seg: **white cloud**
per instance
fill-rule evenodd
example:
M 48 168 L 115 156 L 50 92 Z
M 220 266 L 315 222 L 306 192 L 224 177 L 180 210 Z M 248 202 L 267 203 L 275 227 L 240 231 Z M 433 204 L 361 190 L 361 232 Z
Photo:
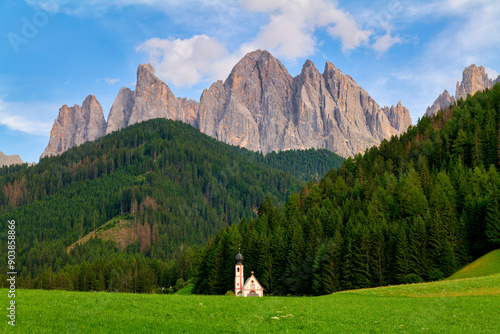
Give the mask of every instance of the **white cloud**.
M 137 47 L 137 51 L 141 51 L 147 53 L 150 61 L 154 67 L 156 74 L 164 80 L 169 82 L 177 86 L 186 86 L 193 85 L 201 81 L 213 80 L 215 78 L 222 78 L 221 75 L 227 75 L 236 60 L 227 52 L 226 47 L 215 38 L 204 35 L 197 35 L 187 39 L 165 39 L 155 38 L 148 40 Z
M 176 86 L 189 86 L 204 81 L 211 81 L 221 79 L 225 79 L 236 62 L 246 53 L 258 49 L 267 49 L 277 57 L 291 61 L 316 54 L 318 43 L 314 33 L 319 29 L 325 29 L 332 38 L 339 40 L 343 51 L 349 51 L 368 43 L 372 32 L 368 30 L 363 30 L 352 15 L 337 8 L 335 3 L 325 0 L 247 0 L 240 1 L 241 9 L 255 13 L 264 13 L 268 18 L 268 22 L 262 26 L 256 36 L 249 41 L 243 43 L 232 52 L 228 51 L 226 45 L 215 38 L 205 35 L 198 35 L 185 39 L 166 39 L 154 38 L 146 41 L 137 47 L 137 51 L 145 52 L 160 78 Z
M 337 8 L 336 3 L 325 0 L 278 0 L 272 1 L 254 0 L 242 1 L 243 7 L 251 11 L 268 13 L 270 19 L 269 23 L 261 28 L 261 30 L 254 40 L 244 46 L 250 49 L 256 49 L 260 48 L 269 50 L 279 57 L 284 57 L 292 60 L 314 54 L 316 50 L 317 43 L 314 33 L 321 28 L 326 28 L 331 37 L 340 40 L 343 51 L 348 51 L 368 42 L 371 34 L 370 30 L 363 30 L 353 16 L 348 13 Z
M 136 50 L 145 52 L 161 78 L 177 86 L 189 86 L 204 81 L 225 78 L 233 66 L 245 53 L 258 49 L 267 49 L 278 58 L 293 62 L 315 54 L 323 41 L 318 41 L 317 32 L 324 31 L 333 39 L 339 41 L 342 52 L 348 52 L 363 46 L 369 47 L 374 42 L 373 48 L 380 52 L 399 42 L 395 36 L 377 37 L 378 31 L 364 27 L 357 18 L 340 8 L 336 0 L 150 0 L 24 0 L 36 8 L 78 16 L 98 16 L 110 11 L 130 6 L 145 6 L 164 12 L 171 22 L 176 22 L 204 32 L 185 39 L 175 38 L 164 39 L 156 38 L 147 40 L 138 46 Z M 178 22 L 179 17 L 190 17 L 187 21 Z M 240 35 L 246 35 L 245 39 L 235 42 Z M 227 29 L 227 25 L 233 25 L 232 32 Z M 115 82 L 106 81 L 109 85 Z M 370 26 L 365 20 L 364 25 Z
M 488 67 L 485 67 L 485 70 L 489 78 L 495 80 L 499 75 L 498 71 L 495 70 Z
M 52 126 L 52 124 L 46 122 L 38 119 L 38 115 L 44 118 L 49 112 L 42 111 L 41 109 L 52 111 L 53 106 L 43 103 L 12 103 L 6 102 L 0 99 L 0 124 L 7 126 L 9 129 L 23 132 L 28 134 L 48 137 Z
M 434 14 L 439 17 L 450 17 L 452 22 L 431 41 L 423 56 L 425 60 L 421 65 L 437 71 L 447 81 L 455 81 L 457 71 L 461 72 L 463 68 L 473 63 L 477 65 L 497 64 L 500 57 L 500 20 L 500 6 L 497 0 L 469 1 L 449 1 L 445 3 L 452 9 L 448 12 L 445 6 Z M 427 64 L 432 61 L 432 65 Z
M 391 36 L 391 32 L 392 31 L 388 30 L 385 35 L 376 37 L 372 47 L 376 52 L 382 53 L 386 51 L 391 47 L 396 44 L 398 44 L 402 42 L 402 41 L 399 36 Z
M 102 79 L 109 85 L 113 85 L 121 81 L 119 80 L 121 79 L 115 78 L 111 79 L 113 78 L 106 77 L 106 78 Z
M 461 80 L 463 69 L 473 63 L 493 67 L 488 73 L 490 77 L 495 77 L 500 56 L 500 5 L 497 0 L 445 0 L 422 3 L 418 2 L 407 2 L 405 6 L 399 7 L 395 10 L 389 10 L 383 15 L 379 16 L 373 15 L 376 24 L 368 26 L 387 31 L 385 35 L 375 37 L 375 41 L 372 46 L 376 52 L 378 48 L 395 41 L 391 38 L 400 38 L 399 43 L 408 43 L 411 36 L 401 35 L 390 33 L 393 26 L 395 31 L 402 28 L 421 25 L 419 31 L 426 32 L 435 23 L 443 23 L 443 28 L 434 31 L 428 36 L 424 36 L 420 43 L 415 48 L 415 56 L 409 56 L 400 67 L 395 67 L 382 76 L 387 80 L 379 85 L 370 83 L 366 88 L 378 102 L 388 101 L 390 96 L 398 96 L 409 109 L 414 122 L 424 114 L 427 107 L 446 89 L 454 96 L 456 82 Z M 367 11 L 363 17 L 364 23 L 369 20 L 370 15 Z

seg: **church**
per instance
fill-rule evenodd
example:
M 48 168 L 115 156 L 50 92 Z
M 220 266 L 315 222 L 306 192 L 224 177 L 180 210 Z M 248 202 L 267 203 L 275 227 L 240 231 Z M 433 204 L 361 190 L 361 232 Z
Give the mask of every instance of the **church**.
M 252 297 L 263 297 L 263 288 L 254 276 L 254 272 L 252 270 L 252 274 L 244 283 L 244 267 L 242 263 L 243 257 L 239 251 L 235 258 L 237 262 L 235 268 L 235 296 Z

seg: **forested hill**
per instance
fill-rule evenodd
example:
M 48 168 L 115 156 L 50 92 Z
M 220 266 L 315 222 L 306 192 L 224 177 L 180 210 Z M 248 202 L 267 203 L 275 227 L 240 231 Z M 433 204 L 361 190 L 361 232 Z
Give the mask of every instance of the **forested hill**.
M 268 154 L 263 158 L 263 162 L 267 165 L 281 170 L 289 172 L 293 175 L 306 181 L 312 180 L 316 181 L 321 179 L 331 168 L 336 169 L 340 167 L 344 161 L 344 159 L 331 151 L 324 149 L 317 149 L 311 148 L 304 150 L 291 150 L 276 152 L 272 152 Z
M 468 262 L 500 246 L 500 223 L 499 200 L 500 176 L 498 170 L 500 159 L 500 83 L 491 89 L 460 101 L 432 118 L 425 117 L 401 136 L 381 143 L 380 147 L 373 147 L 362 156 L 347 159 L 340 169 L 330 172 L 318 183 L 305 186 L 299 194 L 293 194 L 283 208 L 266 200 L 259 208 L 259 218 L 228 227 L 222 231 L 200 252 L 194 292 L 206 294 L 221 294 L 234 288 L 234 257 L 240 243 L 246 272 L 254 271 L 267 294 L 325 294 L 340 290 L 441 279 L 449 275 Z
M 7 220 L 16 220 L 17 254 L 21 281 L 27 277 L 37 277 L 46 270 L 57 271 L 66 265 L 101 259 L 108 263 L 124 258 L 115 243 L 89 239 L 94 233 L 106 240 L 119 241 L 118 246 L 128 254 L 141 254 L 142 258 L 173 259 L 190 245 L 201 245 L 224 227 L 245 217 L 249 219 L 256 216 L 256 210 L 267 194 L 275 203 L 283 203 L 290 194 L 304 185 L 304 181 L 340 164 L 337 156 L 329 153 L 327 160 L 323 151 L 316 151 L 322 158 L 322 162 L 315 158 L 315 151 L 296 151 L 267 158 L 260 154 L 225 144 L 203 134 L 187 124 L 163 119 L 157 119 L 135 125 L 97 140 L 71 149 L 60 156 L 42 159 L 35 167 L 18 166 L 0 169 L 0 229 L 3 237 L 0 241 L 0 247 L 6 248 Z M 290 155 L 304 164 L 296 174 L 302 176 L 302 180 L 278 168 L 292 171 Z M 69 255 L 66 248 L 84 236 L 88 243 L 75 247 Z M 5 273 L 6 258 L 0 258 L 0 266 Z M 153 275 L 152 280 L 158 286 L 162 277 Z M 125 276 L 125 261 L 120 267 Z M 116 262 L 112 268 L 120 269 Z

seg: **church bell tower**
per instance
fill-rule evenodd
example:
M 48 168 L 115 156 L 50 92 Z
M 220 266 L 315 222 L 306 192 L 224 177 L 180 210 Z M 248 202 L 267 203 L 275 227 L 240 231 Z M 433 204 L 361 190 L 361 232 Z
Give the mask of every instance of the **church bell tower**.
M 241 255 L 240 250 L 239 252 L 236 256 L 235 259 L 237 262 L 235 266 L 235 295 L 238 296 L 242 296 L 243 294 L 242 290 L 244 285 L 244 271 L 243 273 L 244 267 L 242 263 L 243 259 L 242 253 Z

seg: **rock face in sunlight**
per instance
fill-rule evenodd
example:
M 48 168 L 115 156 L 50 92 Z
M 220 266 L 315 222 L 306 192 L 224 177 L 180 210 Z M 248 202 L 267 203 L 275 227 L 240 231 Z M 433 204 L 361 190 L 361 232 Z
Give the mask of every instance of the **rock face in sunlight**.
M 114 131 L 117 131 L 129 125 L 129 121 L 134 107 L 135 101 L 135 95 L 133 91 L 126 87 L 122 87 L 120 91 L 113 104 L 109 114 L 107 124 L 106 135 Z
M 76 105 L 69 107 L 65 105 L 60 108 L 58 116 L 53 125 L 50 135 L 49 143 L 40 158 L 53 155 L 58 155 L 70 148 L 98 138 L 105 135 L 107 125 L 104 116 L 102 108 L 95 96 L 89 95 L 82 104 L 82 106 Z
M 351 156 L 379 143 L 384 139 L 403 132 L 411 123 L 408 110 L 401 106 L 383 109 L 350 77 L 345 75 L 331 63 L 327 62 L 323 74 L 319 72 L 311 61 L 306 61 L 299 76 L 292 78 L 283 65 L 267 51 L 259 50 L 248 54 L 237 64 L 225 82 L 219 81 L 203 92 L 200 102 L 199 117 L 200 130 L 205 133 L 227 143 L 266 153 L 280 150 L 314 148 L 326 148 L 344 157 Z
M 13 165 L 22 164 L 23 164 L 23 162 L 19 155 L 6 155 L 2 152 L 0 150 L 0 167 Z
M 183 106 L 187 107 L 188 103 L 176 98 L 168 86 L 155 76 L 153 67 L 149 64 L 144 64 L 139 66 L 137 73 L 137 81 L 135 93 L 135 103 L 128 124 L 134 124 L 143 121 L 156 118 L 164 118 L 176 120 L 182 120 L 189 124 L 189 120 L 193 120 L 193 116 L 188 114 L 190 108 L 183 109 Z M 192 107 L 190 111 L 192 112 Z
M 168 86 L 155 76 L 153 67 L 149 64 L 143 64 L 138 67 L 136 90 L 133 91 L 126 87 L 122 88 L 114 102 L 109 114 L 106 134 L 119 130 L 129 125 L 155 118 L 165 118 L 177 120 L 181 120 L 196 127 L 198 103 L 192 100 L 176 98 Z
M 446 90 L 436 99 L 432 106 L 427 108 L 425 115 L 430 116 L 435 115 L 438 111 L 446 108 L 461 98 L 464 99 L 469 95 L 473 95 L 479 91 L 483 91 L 487 88 L 492 88 L 495 83 L 500 81 L 500 76 L 495 80 L 490 79 L 483 66 L 477 67 L 474 63 L 468 67 L 464 69 L 461 83 L 457 82 L 455 96 L 448 94 L 450 93 Z
M 125 88 L 121 89 L 111 109 L 108 119 L 106 135 L 135 123 L 155 118 L 165 118 L 182 121 L 198 128 L 204 133 L 224 142 L 264 153 L 291 149 L 326 148 L 344 157 L 352 156 L 380 143 L 383 139 L 403 133 L 411 123 L 409 112 L 400 102 L 395 106 L 381 108 L 353 78 L 344 74 L 328 61 L 322 74 L 310 60 L 306 61 L 300 75 L 293 78 L 279 60 L 266 51 L 258 50 L 248 54 L 236 64 L 228 78 L 223 82 L 219 80 L 203 91 L 199 102 L 175 97 L 169 87 L 155 76 L 153 67 L 148 64 L 139 66 L 137 73 L 137 83 L 135 91 Z M 79 133 L 81 121 L 68 117 L 56 120 L 49 144 L 43 156 L 62 153 L 70 147 L 82 143 L 71 140 L 70 133 Z M 64 106 L 64 115 L 72 108 Z

